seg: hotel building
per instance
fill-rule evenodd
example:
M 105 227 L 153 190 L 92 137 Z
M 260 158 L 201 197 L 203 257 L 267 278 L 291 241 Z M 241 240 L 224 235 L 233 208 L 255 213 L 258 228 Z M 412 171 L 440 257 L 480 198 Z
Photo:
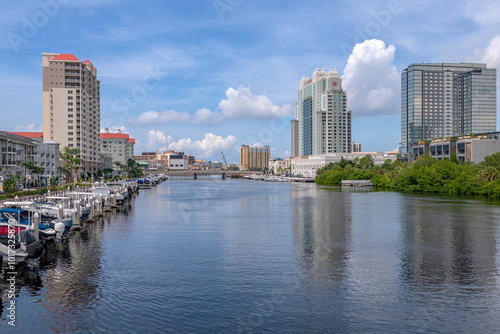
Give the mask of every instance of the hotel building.
M 322 70 L 316 69 L 311 78 L 303 77 L 300 82 L 298 94 L 298 101 L 295 105 L 295 116 L 292 122 L 292 144 L 291 151 L 293 156 L 304 156 L 331 153 L 351 153 L 351 112 L 347 110 L 347 96 L 346 91 L 342 89 L 342 80 L 337 71 L 326 72 Z
M 82 159 L 81 172 L 94 173 L 99 170 L 100 136 L 100 82 L 97 78 L 97 70 L 89 60 L 81 61 L 71 54 L 43 53 L 43 141 L 54 141 L 60 144 L 61 149 L 65 147 L 80 149 L 80 158 Z

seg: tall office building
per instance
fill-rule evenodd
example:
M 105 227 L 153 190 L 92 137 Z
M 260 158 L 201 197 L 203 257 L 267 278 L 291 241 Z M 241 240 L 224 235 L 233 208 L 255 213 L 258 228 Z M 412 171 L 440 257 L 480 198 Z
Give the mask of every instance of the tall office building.
M 80 172 L 97 172 L 99 168 L 100 138 L 100 82 L 97 78 L 97 71 L 90 61 L 86 60 L 82 62 L 72 54 L 43 53 L 43 140 L 59 142 L 60 147 L 79 148 L 82 161 Z
M 412 152 L 411 148 L 417 141 L 472 133 L 496 132 L 496 69 L 488 69 L 486 64 L 470 63 L 431 63 L 429 64 L 411 64 L 402 72 L 401 83 L 401 152 L 404 156 Z
M 270 156 L 270 146 L 258 147 L 253 147 L 246 145 L 241 145 L 240 152 L 240 166 L 241 170 L 262 169 L 268 167 Z
M 295 105 L 295 120 L 298 123 L 292 123 L 292 156 L 299 156 L 315 155 L 327 153 L 351 153 L 351 111 L 347 111 L 347 98 L 346 91 L 342 89 L 342 80 L 337 71 L 329 71 L 327 74 L 325 71 L 316 69 L 311 78 L 302 77 L 298 93 L 298 101 Z

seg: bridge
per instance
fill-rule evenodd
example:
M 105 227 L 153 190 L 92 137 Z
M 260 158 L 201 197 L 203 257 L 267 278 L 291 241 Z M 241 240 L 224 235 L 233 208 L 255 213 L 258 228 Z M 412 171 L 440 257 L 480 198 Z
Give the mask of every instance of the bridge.
M 253 174 L 257 173 L 256 171 L 252 171 L 230 170 L 177 170 L 175 171 L 167 171 L 163 173 L 169 177 L 190 177 L 196 179 L 200 176 L 220 175 L 223 180 L 227 177 L 232 177 Z

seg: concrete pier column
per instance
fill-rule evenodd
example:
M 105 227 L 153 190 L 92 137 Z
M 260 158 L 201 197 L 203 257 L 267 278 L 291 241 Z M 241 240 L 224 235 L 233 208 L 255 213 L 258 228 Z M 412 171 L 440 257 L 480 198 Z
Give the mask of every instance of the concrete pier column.
M 64 219 L 64 210 L 62 204 L 59 204 L 59 218 Z
M 34 235 L 36 239 L 36 241 L 39 241 L 39 227 L 40 215 L 36 212 L 35 211 L 34 218 Z
M 197 178 L 197 173 L 193 173 L 195 181 Z

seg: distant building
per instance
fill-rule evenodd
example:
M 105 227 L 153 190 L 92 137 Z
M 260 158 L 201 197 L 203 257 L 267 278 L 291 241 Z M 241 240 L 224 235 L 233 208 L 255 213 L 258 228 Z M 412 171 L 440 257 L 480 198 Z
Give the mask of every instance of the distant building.
M 432 63 L 428 64 L 412 64 L 403 70 L 401 77 L 401 153 L 404 160 L 411 159 L 413 152 L 412 148 L 418 141 L 444 137 L 459 136 L 464 134 L 496 131 L 496 69 L 488 69 L 486 64 L 474 63 Z
M 99 170 L 101 170 L 113 168 L 113 161 L 111 156 L 107 154 L 101 153 L 99 155 L 100 159 L 99 160 Z
M 285 173 L 287 172 L 287 168 L 289 167 L 287 163 L 288 161 L 286 159 L 280 158 L 271 158 L 269 161 L 269 170 L 273 172 L 275 174 Z
M 130 138 L 129 134 L 123 134 L 119 129 L 117 133 L 110 133 L 108 128 L 106 128 L 104 133 L 100 133 L 101 153 L 111 156 L 113 163 L 117 161 L 122 164 L 126 165 L 129 159 L 134 159 L 134 148 L 135 140 L 134 138 Z M 115 164 L 112 168 L 118 168 Z
M 361 143 L 357 143 L 353 142 L 351 144 L 351 152 L 355 153 L 356 152 L 361 152 Z
M 59 142 L 60 148 L 67 147 L 80 149 L 80 157 L 82 161 L 81 172 L 96 173 L 99 167 L 100 141 L 99 137 L 100 129 L 100 82 L 97 78 L 97 70 L 90 61 L 86 60 L 82 62 L 72 54 L 42 53 L 43 75 L 43 140 Z
M 29 138 L 31 138 L 31 139 L 41 143 L 43 142 L 43 132 L 9 132 L 11 133 Z
M 295 116 L 292 122 L 292 149 L 292 156 L 302 156 L 332 153 L 351 153 L 351 111 L 347 111 L 347 96 L 346 91 L 342 89 L 342 80 L 337 71 L 326 72 L 322 70 L 316 69 L 311 78 L 303 77 L 299 84 L 298 101 L 295 105 Z
M 270 146 L 258 147 L 253 147 L 246 145 L 241 145 L 240 152 L 240 166 L 241 170 L 262 169 L 268 167 L 268 163 L 270 158 Z
M 304 177 L 317 177 L 317 170 L 324 167 L 330 163 L 340 162 L 342 159 L 351 160 L 356 158 L 360 159 L 370 154 L 374 161 L 375 165 L 381 165 L 388 159 L 393 161 L 396 160 L 396 156 L 380 152 L 358 152 L 352 153 L 340 153 L 316 155 L 291 158 L 291 173 L 296 176 L 300 175 Z
M 58 176 L 59 174 L 58 168 L 60 165 L 60 148 L 59 143 L 53 141 L 49 141 L 41 143 L 37 147 L 37 156 L 35 160 L 35 164 L 45 169 L 42 175 L 42 176 L 48 179 L 53 176 Z
M 437 160 L 450 159 L 454 155 L 456 155 L 457 160 L 463 162 L 470 162 L 479 163 L 484 161 L 484 157 L 500 152 L 500 145 L 499 132 L 498 134 L 492 138 L 486 134 L 460 137 L 454 137 L 447 140 L 443 140 L 423 141 L 413 147 L 413 156 L 415 159 L 425 154 Z

